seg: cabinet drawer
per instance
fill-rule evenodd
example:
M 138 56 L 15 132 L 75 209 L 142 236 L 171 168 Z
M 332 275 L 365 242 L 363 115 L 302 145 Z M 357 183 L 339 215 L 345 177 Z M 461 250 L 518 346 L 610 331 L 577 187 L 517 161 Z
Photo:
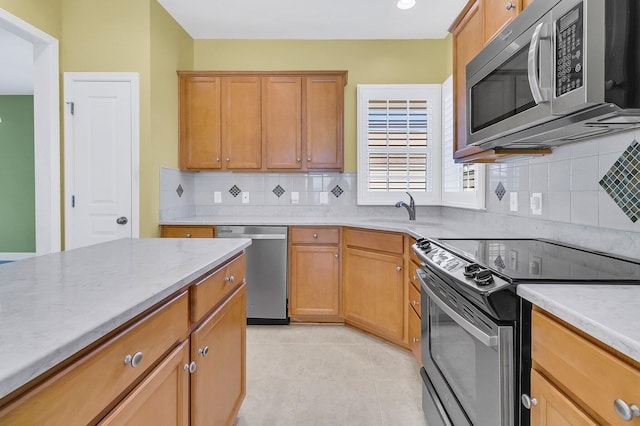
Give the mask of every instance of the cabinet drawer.
M 421 314 L 421 295 L 419 291 L 412 285 L 409 285 L 409 303 L 415 311 L 420 318 Z
M 356 229 L 346 229 L 344 238 L 346 246 L 363 248 L 369 250 L 374 250 L 399 254 L 403 254 L 404 250 L 403 239 L 404 238 L 403 234 L 383 232 L 368 231 Z
M 292 244 L 338 244 L 340 235 L 339 228 L 309 227 L 291 227 L 289 235 Z
M 0 424 L 90 424 L 107 407 L 153 365 L 175 344 L 186 337 L 189 329 L 188 316 L 188 301 L 185 292 L 159 310 L 147 316 L 127 329 L 5 407 L 0 412 Z M 142 353 L 140 364 L 133 368 L 132 363 L 124 364 L 125 356 Z
M 162 229 L 162 238 L 214 238 L 214 226 L 168 226 L 164 225 Z
M 640 370 L 571 330 L 560 323 L 538 311 L 533 311 L 532 316 L 532 359 L 537 369 L 542 369 L 552 380 L 568 390 L 579 405 L 593 411 L 594 416 L 600 417 L 606 424 L 630 424 L 621 420 L 614 411 L 614 401 L 619 398 L 630 404 L 640 402 Z M 631 424 L 640 424 L 640 419 L 636 418 Z
M 191 287 L 191 322 L 197 322 L 217 305 L 235 288 L 245 280 L 246 258 L 243 253 L 241 256 L 227 265 L 201 280 L 201 281 Z
M 415 253 L 411 247 L 411 244 L 409 247 L 409 257 L 412 262 L 415 263 L 416 267 L 420 265 L 421 263 L 421 261 Z

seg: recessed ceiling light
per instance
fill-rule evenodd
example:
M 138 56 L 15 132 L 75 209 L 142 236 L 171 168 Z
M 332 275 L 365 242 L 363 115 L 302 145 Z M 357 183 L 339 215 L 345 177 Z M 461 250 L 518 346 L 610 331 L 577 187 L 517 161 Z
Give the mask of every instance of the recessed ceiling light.
M 398 0 L 397 5 L 398 8 L 404 10 L 409 9 L 415 6 L 415 0 Z

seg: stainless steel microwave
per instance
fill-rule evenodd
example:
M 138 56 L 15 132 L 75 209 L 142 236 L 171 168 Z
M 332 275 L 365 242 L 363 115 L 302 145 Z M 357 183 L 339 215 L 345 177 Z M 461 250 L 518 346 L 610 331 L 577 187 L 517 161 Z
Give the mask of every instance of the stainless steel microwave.
M 466 66 L 466 91 L 467 144 L 487 148 L 520 148 L 525 149 L 546 148 L 587 138 L 640 127 L 640 2 L 636 0 L 535 0 Z

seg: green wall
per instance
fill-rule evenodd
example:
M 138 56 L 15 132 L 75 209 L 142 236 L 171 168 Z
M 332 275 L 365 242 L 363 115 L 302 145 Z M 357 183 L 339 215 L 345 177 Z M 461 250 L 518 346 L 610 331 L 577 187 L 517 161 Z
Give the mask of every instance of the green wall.
M 348 70 L 348 83 L 345 89 L 345 109 L 344 134 L 345 150 L 344 154 L 345 171 L 355 171 L 357 162 L 356 141 L 356 84 L 399 84 L 442 83 L 451 73 L 451 40 L 441 40 L 194 40 L 194 69 L 199 70 Z
M 29 95 L 19 96 L 0 96 L 0 163 L 0 230 L 0 252 L 35 252 L 35 182 L 34 159 L 34 127 L 33 96 Z

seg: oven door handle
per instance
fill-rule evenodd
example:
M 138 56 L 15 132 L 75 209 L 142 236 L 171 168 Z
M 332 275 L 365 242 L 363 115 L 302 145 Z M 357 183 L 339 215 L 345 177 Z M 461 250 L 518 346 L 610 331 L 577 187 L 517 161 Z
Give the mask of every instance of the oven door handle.
M 498 344 L 498 336 L 490 336 L 479 329 L 472 324 L 437 297 L 435 293 L 423 282 L 422 286 L 431 300 L 443 311 L 455 321 L 460 326 L 475 338 L 488 347 L 496 347 Z M 418 278 L 422 281 L 422 277 Z

